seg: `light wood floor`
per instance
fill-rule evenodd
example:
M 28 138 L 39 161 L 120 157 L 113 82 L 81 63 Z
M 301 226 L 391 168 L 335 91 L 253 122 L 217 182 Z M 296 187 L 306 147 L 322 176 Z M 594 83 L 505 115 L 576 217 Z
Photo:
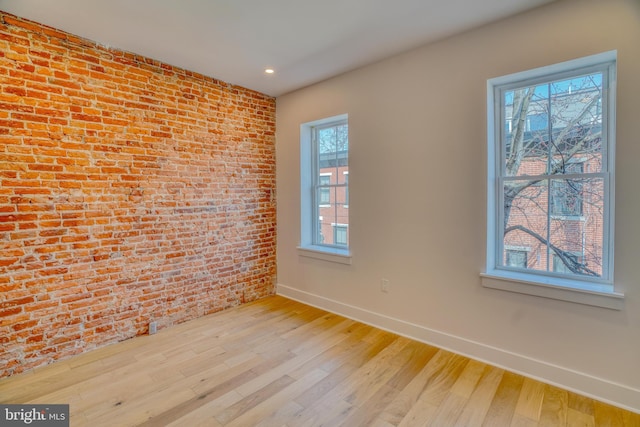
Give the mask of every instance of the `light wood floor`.
M 267 426 L 497 426 L 640 426 L 640 416 L 524 377 L 280 297 L 275 296 L 160 331 L 156 335 L 139 337 L 0 381 L 0 403 L 69 403 L 71 412 L 71 426 Z

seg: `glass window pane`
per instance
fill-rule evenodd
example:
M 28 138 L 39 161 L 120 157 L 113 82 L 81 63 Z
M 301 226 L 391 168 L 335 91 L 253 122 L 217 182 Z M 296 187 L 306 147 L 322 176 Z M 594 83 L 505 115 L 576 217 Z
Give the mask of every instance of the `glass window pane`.
M 319 150 L 321 154 L 328 154 L 337 152 L 336 139 L 336 127 L 329 127 L 327 128 L 322 128 L 318 130 L 318 142 Z
M 559 271 L 574 274 L 598 277 L 602 275 L 602 266 L 604 231 L 604 181 L 600 178 L 557 180 L 565 181 L 562 185 L 576 192 L 572 195 L 580 205 L 580 216 L 553 216 L 550 222 L 550 241 L 552 253 L 563 266 L 556 266 L 556 260 L 554 259 L 553 271 Z
M 318 202 L 320 206 L 326 205 L 330 205 L 330 193 L 331 175 L 320 175 L 319 178 L 318 198 Z
M 545 271 L 547 267 L 547 247 L 548 235 L 547 231 L 548 217 L 546 206 L 548 184 L 546 180 L 538 181 L 526 180 L 508 181 L 504 187 L 505 195 L 503 213 L 504 225 L 503 248 L 524 247 L 528 248 L 526 268 Z M 506 262 L 508 248 L 504 250 L 502 262 Z
M 550 207 L 550 214 L 556 216 L 581 216 L 583 211 L 583 180 L 579 179 L 553 179 L 551 182 Z
M 505 252 L 505 266 L 523 268 L 527 268 L 527 251 L 519 250 L 514 250 L 506 249 Z
M 550 84 L 550 112 L 553 138 L 552 151 L 551 174 L 561 174 L 566 173 L 565 165 L 576 159 L 590 164 L 589 172 L 600 172 L 602 168 L 602 85 L 603 77 L 601 72 L 584 76 L 554 82 Z
M 343 246 L 348 244 L 348 238 L 347 227 L 342 225 L 336 225 L 334 228 L 334 234 L 335 244 L 339 245 L 343 245 Z
M 549 151 L 549 116 L 548 85 L 543 85 L 534 87 L 526 87 L 504 92 L 504 111 L 505 127 L 510 132 L 505 132 L 503 141 L 504 155 L 505 176 L 527 176 L 544 174 L 548 163 Z

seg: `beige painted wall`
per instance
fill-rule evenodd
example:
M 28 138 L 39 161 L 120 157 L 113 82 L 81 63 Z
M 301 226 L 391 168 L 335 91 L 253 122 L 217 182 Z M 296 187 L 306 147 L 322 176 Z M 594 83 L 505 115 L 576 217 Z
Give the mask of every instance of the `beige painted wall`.
M 640 411 L 640 190 L 640 3 L 636 0 L 564 0 L 418 49 L 278 98 L 277 103 L 278 281 L 281 293 L 392 329 Z M 615 261 L 616 288 L 626 294 L 625 309 L 618 311 L 483 288 L 479 276 L 485 263 L 486 199 L 486 80 L 495 77 L 614 49 L 618 50 L 617 154 Z M 299 124 L 343 113 L 349 113 L 350 137 L 350 207 L 352 266 L 301 257 L 296 250 L 300 235 Z M 390 279 L 391 289 L 388 294 L 380 292 L 380 278 Z

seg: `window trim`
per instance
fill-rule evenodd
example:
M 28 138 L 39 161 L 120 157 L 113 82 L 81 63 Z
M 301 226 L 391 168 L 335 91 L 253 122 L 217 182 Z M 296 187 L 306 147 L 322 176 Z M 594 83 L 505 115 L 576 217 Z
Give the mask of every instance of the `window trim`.
M 341 114 L 323 119 L 300 124 L 300 183 L 301 187 L 300 230 L 300 242 L 297 248 L 299 256 L 312 258 L 344 264 L 351 264 L 351 246 L 341 247 L 313 243 L 313 234 L 317 229 L 317 225 L 313 223 L 317 216 L 313 214 L 314 202 L 313 174 L 317 172 L 314 160 L 314 149 L 312 141 L 312 132 L 314 128 L 341 122 L 348 122 L 348 114 Z
M 613 282 L 614 212 L 615 132 L 616 50 L 603 53 L 487 80 L 487 232 L 486 265 L 485 271 L 481 275 L 481 282 L 484 287 L 614 309 L 622 309 L 624 294 L 616 290 Z M 497 204 L 501 200 L 497 168 L 502 162 L 500 141 L 502 105 L 500 99 L 496 98 L 499 88 L 520 87 L 526 85 L 533 85 L 573 76 L 577 73 L 607 66 L 608 82 L 606 95 L 609 110 L 602 131 L 607 133 L 607 146 L 603 153 L 607 168 L 604 217 L 605 233 L 603 250 L 609 260 L 602 273 L 607 275 L 597 280 L 589 278 L 572 278 L 560 277 L 552 272 L 525 271 L 520 269 L 516 271 L 499 267 L 498 261 L 503 255 L 497 252 L 501 247 L 500 209 Z

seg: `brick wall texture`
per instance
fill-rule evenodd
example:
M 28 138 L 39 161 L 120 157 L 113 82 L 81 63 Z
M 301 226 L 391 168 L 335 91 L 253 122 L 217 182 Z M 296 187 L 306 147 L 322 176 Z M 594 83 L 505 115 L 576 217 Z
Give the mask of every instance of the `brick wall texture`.
M 159 329 L 271 294 L 275 292 L 275 100 L 271 97 L 130 53 L 114 50 L 60 31 L 0 12 L 0 377 L 11 375 L 104 345 L 147 333 L 149 321 L 157 321 Z

